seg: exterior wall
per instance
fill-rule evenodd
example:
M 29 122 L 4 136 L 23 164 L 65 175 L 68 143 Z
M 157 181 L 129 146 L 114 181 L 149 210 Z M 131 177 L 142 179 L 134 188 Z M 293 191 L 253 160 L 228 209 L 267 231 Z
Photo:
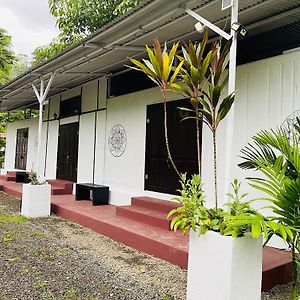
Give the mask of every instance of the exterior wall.
M 104 183 L 110 186 L 111 190 L 111 202 L 116 203 L 129 204 L 132 196 L 144 194 L 144 177 L 145 155 L 146 111 L 147 105 L 163 101 L 162 100 L 160 91 L 157 87 L 132 94 L 124 95 L 119 97 L 108 99 L 107 104 L 107 122 L 106 126 L 105 157 Z M 125 151 L 121 157 L 115 157 L 111 154 L 107 145 L 110 132 L 114 125 L 120 124 L 125 128 L 127 139 L 127 143 Z M 174 94 L 168 96 L 169 100 L 179 98 Z M 154 193 L 148 193 L 149 195 Z
M 230 183 L 235 177 L 243 181 L 242 187 L 243 191 L 251 193 L 249 197 L 253 199 L 260 195 L 257 192 L 249 187 L 245 178 L 253 176 L 254 172 L 242 170 L 237 165 L 242 161 L 239 157 L 240 151 L 247 143 L 251 141 L 251 137 L 261 130 L 266 129 L 275 128 L 281 125 L 287 117 L 295 111 L 300 109 L 300 91 L 299 87 L 300 83 L 300 51 L 290 53 L 239 66 L 237 70 L 236 97 L 234 108 L 234 129 L 231 158 L 229 165 Z M 202 172 L 202 177 L 204 184 L 204 188 L 209 199 L 209 203 L 213 204 L 213 193 L 212 146 L 211 134 L 204 125 L 203 135 Z M 226 131 L 227 123 L 225 119 L 220 128 L 218 134 L 218 179 L 220 190 L 219 197 L 220 203 L 228 201 L 224 195 L 228 192 L 229 185 L 225 178 L 226 140 Z
M 9 123 L 7 129 L 6 153 L 5 156 L 5 170 L 15 170 L 15 163 L 16 143 L 17 129 L 22 128 L 29 128 L 28 133 L 28 150 L 27 155 L 26 170 L 29 171 L 36 167 L 37 147 L 37 136 L 38 120 L 39 119 L 36 118 L 27 120 L 17 121 L 13 123 Z
M 161 95 L 158 87 L 114 98 L 106 99 L 107 82 L 106 78 L 101 78 L 74 89 L 52 97 L 49 102 L 49 107 L 45 108 L 44 136 L 43 143 L 47 146 L 46 167 L 45 174 L 47 178 L 56 178 L 57 143 L 59 125 L 77 121 L 80 121 L 79 140 L 78 182 L 90 182 L 94 179 L 95 183 L 108 185 L 111 191 L 110 200 L 113 204 L 128 204 L 133 195 L 151 195 L 170 199 L 170 195 L 161 194 L 144 191 L 145 140 L 146 124 L 146 109 L 149 104 L 161 102 Z M 248 64 L 238 67 L 237 76 L 236 99 L 234 111 L 234 132 L 229 174 L 232 181 L 235 177 L 241 179 L 252 175 L 250 171 L 245 172 L 236 166 L 241 161 L 238 157 L 240 151 L 250 140 L 252 135 L 262 129 L 273 128 L 281 124 L 291 113 L 300 108 L 299 94 L 300 74 L 300 51 Z M 30 170 L 36 157 L 37 119 L 9 124 L 7 139 L 6 171 L 14 168 L 15 142 L 16 128 L 30 127 L 29 134 L 29 149 L 27 166 Z M 213 203 L 212 145 L 211 135 L 205 125 L 203 131 L 202 158 L 202 176 L 205 190 L 208 197 L 209 203 Z M 228 189 L 228 184 L 225 177 L 226 170 L 225 158 L 227 121 L 223 121 L 218 133 L 218 148 L 219 186 L 221 191 L 219 197 L 221 202 L 226 200 L 224 196 Z M 115 124 L 120 124 L 125 128 L 127 137 L 127 145 L 124 154 L 120 157 L 114 157 L 110 152 L 108 145 L 108 139 L 111 130 Z M 54 120 L 54 114 L 59 115 L 59 102 L 82 92 L 82 115 L 58 120 Z M 251 191 L 251 199 L 257 196 L 244 181 L 243 190 L 247 192 Z M 180 98 L 176 95 L 170 95 L 169 100 Z M 96 146 L 94 159 L 94 142 Z

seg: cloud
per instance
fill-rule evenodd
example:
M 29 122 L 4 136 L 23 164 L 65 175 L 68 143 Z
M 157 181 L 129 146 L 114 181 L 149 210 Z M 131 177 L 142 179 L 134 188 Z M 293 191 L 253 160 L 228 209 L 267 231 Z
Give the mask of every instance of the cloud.
M 55 37 L 58 35 L 58 31 L 55 27 L 55 19 L 50 15 L 47 0 L 1 0 L 0 5 L 0 27 L 5 28 L 12 37 L 14 50 L 17 53 L 30 55 L 36 47 L 47 44 Z

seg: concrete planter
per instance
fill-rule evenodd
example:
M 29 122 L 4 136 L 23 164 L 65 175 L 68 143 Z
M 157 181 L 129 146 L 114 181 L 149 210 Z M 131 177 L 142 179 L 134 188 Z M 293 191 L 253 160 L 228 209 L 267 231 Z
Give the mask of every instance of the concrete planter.
M 254 239 L 250 237 L 246 237 L 235 239 L 231 237 L 226 237 L 214 232 L 210 231 L 204 235 L 198 236 L 198 234 L 191 230 L 190 232 L 188 270 L 187 300 L 214 300 L 218 299 L 227 300 L 260 300 L 261 296 L 262 260 L 263 241 L 262 237 L 258 239 Z
M 23 184 L 22 204 L 21 211 L 21 215 L 28 217 L 46 217 L 50 215 L 51 197 L 51 185 L 47 184 L 39 185 Z

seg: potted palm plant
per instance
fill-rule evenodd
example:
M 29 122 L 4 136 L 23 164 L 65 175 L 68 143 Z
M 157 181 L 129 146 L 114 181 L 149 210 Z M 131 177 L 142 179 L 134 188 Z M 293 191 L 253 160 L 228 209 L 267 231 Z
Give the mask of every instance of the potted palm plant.
M 244 169 L 251 169 L 256 170 L 262 176 L 249 178 L 251 182 L 251 186 L 264 194 L 262 200 L 269 202 L 269 206 L 274 214 L 267 219 L 274 221 L 270 224 L 271 230 L 268 238 L 275 234 L 284 240 L 288 245 L 291 252 L 292 264 L 292 276 L 293 280 L 292 289 L 292 300 L 297 300 L 297 294 L 298 272 L 300 245 L 300 156 L 299 143 L 300 129 L 299 124 L 295 124 L 295 130 L 289 135 L 282 127 L 276 130 L 262 131 L 253 137 L 254 144 L 248 144 L 242 151 L 243 162 L 239 166 Z
M 46 217 L 50 215 L 51 203 L 51 186 L 45 181 L 41 181 L 39 180 L 36 172 L 32 170 L 29 174 L 30 183 L 26 184 L 23 184 L 22 200 L 21 209 L 21 215 L 28 217 Z

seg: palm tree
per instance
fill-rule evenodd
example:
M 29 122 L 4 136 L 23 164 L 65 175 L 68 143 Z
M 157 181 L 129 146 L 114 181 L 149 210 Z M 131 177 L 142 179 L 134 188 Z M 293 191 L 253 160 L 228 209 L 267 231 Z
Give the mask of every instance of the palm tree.
M 293 274 L 292 299 L 297 300 L 297 291 L 298 269 L 299 260 L 297 255 L 300 251 L 300 245 L 299 241 L 300 233 L 300 163 L 299 138 L 296 133 L 292 133 L 292 138 L 281 128 L 276 130 L 262 131 L 253 137 L 254 143 L 246 146 L 242 151 L 242 159 L 244 160 L 239 166 L 244 169 L 251 169 L 258 170 L 262 176 L 253 178 L 249 178 L 251 181 L 251 186 L 258 190 L 263 192 L 266 196 L 260 199 L 268 201 L 274 214 L 271 218 L 284 226 L 289 230 L 276 230 L 276 223 L 271 223 L 273 232 L 287 242 L 292 254 L 292 270 Z

